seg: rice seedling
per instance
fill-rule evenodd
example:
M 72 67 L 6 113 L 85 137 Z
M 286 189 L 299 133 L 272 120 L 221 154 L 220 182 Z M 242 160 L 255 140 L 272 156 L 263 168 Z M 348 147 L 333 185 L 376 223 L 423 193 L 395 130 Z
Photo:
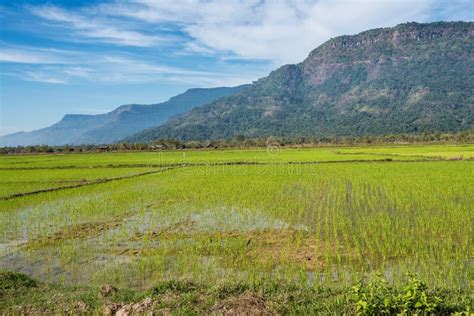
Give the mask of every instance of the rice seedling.
M 61 158 L 42 156 L 1 157 L 2 184 L 13 184 L 2 188 L 2 195 L 26 192 L 32 188 L 22 185 L 28 180 L 37 183 L 39 188 L 50 188 L 50 183 L 139 175 L 118 180 L 0 200 L 0 268 L 26 273 L 41 280 L 64 285 L 99 285 L 106 283 L 138 289 L 147 289 L 161 282 L 190 280 L 210 287 L 223 283 L 262 284 L 271 281 L 307 288 L 347 288 L 374 272 L 380 272 L 392 285 L 403 284 L 407 272 L 417 273 L 428 285 L 468 293 L 472 290 L 473 216 L 474 165 L 472 161 L 420 160 L 419 155 L 431 155 L 435 148 L 393 148 L 384 149 L 366 148 L 367 154 L 352 154 L 363 159 L 352 160 L 353 156 L 336 152 L 360 149 L 283 149 L 281 158 L 267 157 L 258 150 L 240 151 L 198 151 L 185 154 L 192 163 L 172 169 L 158 168 L 175 163 L 181 163 L 178 152 L 165 153 L 158 163 L 152 158 L 155 153 L 66 155 Z M 401 156 L 408 155 L 410 159 L 376 162 L 387 152 Z M 153 160 L 152 167 L 135 167 L 146 163 Z M 143 174 L 150 168 L 160 172 Z M 119 167 L 97 167 L 111 164 Z M 320 163 L 331 160 L 339 163 Z

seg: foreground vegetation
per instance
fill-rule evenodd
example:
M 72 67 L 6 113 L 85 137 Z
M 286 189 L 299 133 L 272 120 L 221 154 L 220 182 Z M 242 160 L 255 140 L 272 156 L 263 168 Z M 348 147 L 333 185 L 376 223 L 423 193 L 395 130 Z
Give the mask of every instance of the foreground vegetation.
M 93 312 L 107 314 L 122 312 L 134 313 L 181 314 L 302 314 L 359 314 L 363 315 L 382 314 L 403 314 L 426 313 L 469 315 L 472 307 L 472 300 L 465 293 L 448 291 L 444 289 L 428 289 L 424 283 L 414 276 L 407 277 L 406 283 L 398 287 L 391 287 L 384 278 L 375 275 L 371 282 L 361 282 L 350 288 L 336 289 L 317 287 L 306 287 L 278 282 L 230 283 L 223 282 L 212 286 L 205 286 L 188 281 L 160 281 L 147 290 L 119 289 L 106 284 L 101 287 L 87 286 L 70 286 L 46 284 L 30 278 L 22 273 L 0 272 L 0 311 L 6 313 L 52 313 L 61 312 L 76 313 Z
M 21 312 L 30 308 L 37 312 L 56 311 L 119 309 L 131 302 L 162 312 L 224 312 L 230 309 L 247 308 L 278 313 L 369 313 L 386 308 L 387 313 L 423 311 L 443 314 L 472 310 L 473 242 L 473 145 L 453 146 L 430 146 L 362 147 L 291 149 L 276 147 L 248 150 L 177 151 L 154 153 L 122 153 L 3 156 L 0 160 L 2 195 L 0 199 L 0 263 L 3 270 L 0 294 L 0 310 Z M 97 294 L 104 283 L 119 288 L 102 297 Z M 6 271 L 26 273 L 27 277 Z

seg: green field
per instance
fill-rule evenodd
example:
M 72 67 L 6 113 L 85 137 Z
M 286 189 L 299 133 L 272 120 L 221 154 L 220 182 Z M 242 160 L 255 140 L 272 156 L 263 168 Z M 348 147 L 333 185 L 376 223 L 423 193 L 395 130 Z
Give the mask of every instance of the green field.
M 438 306 L 447 306 L 445 311 L 465 311 L 472 307 L 474 235 L 474 145 L 432 146 L 290 148 L 123 153 L 0 156 L 0 268 L 23 273 L 41 282 L 40 290 L 26 289 L 29 299 L 0 286 L 0 310 L 11 311 L 26 301 L 43 311 L 60 309 L 79 300 L 86 301 L 89 309 L 98 309 L 103 302 L 97 298 L 97 288 L 106 282 L 121 289 L 113 300 L 120 302 L 136 301 L 147 296 L 160 297 L 157 309 L 180 313 L 219 313 L 218 304 L 231 304 L 229 300 L 250 301 L 272 313 L 356 313 L 351 286 L 361 282 L 369 282 L 377 272 L 395 289 L 405 286 L 408 273 L 415 273 L 439 299 Z

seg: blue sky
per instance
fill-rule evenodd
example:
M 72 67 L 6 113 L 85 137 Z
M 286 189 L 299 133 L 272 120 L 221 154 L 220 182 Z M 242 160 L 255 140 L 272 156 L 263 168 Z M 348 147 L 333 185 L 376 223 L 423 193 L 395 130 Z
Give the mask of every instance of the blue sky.
M 370 28 L 390 26 L 409 21 L 427 22 L 436 21 L 474 21 L 474 0 L 426 0 L 396 1 L 316 0 L 296 1 L 274 0 L 220 0 L 183 0 L 37 1 L 18 1 L 0 0 L 0 135 L 21 131 L 27 131 L 51 125 L 68 113 L 97 114 L 107 112 L 122 104 L 137 103 L 158 103 L 191 87 L 231 86 L 250 82 L 264 76 L 273 69 L 284 64 L 301 62 L 312 49 L 332 37 L 345 34 L 354 34 Z

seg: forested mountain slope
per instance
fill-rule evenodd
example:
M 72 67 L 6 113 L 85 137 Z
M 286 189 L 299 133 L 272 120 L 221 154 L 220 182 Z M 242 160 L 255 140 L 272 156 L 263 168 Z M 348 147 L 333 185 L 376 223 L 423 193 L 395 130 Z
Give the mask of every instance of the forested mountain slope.
M 231 138 L 241 134 L 250 137 L 282 136 L 286 137 L 350 135 L 359 136 L 428 131 L 443 132 L 472 129 L 474 120 L 474 22 L 441 22 L 426 24 L 412 23 L 402 24 L 395 27 L 370 30 L 353 36 L 342 36 L 329 40 L 311 52 L 301 64 L 283 66 L 234 95 L 226 97 L 173 118 L 160 126 L 143 131 L 126 139 L 130 141 L 147 141 L 167 137 L 185 140 L 197 140 Z

